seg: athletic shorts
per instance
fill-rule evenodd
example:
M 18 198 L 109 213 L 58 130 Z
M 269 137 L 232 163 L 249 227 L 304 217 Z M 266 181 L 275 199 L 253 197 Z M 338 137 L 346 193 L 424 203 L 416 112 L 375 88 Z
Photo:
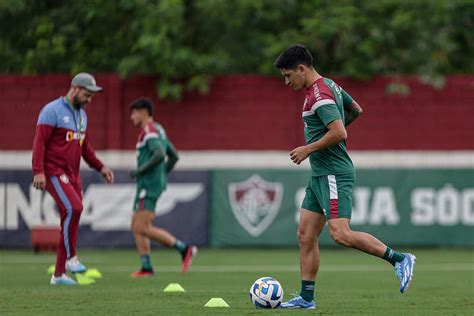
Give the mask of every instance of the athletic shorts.
M 136 211 L 142 210 L 146 210 L 154 212 L 156 205 L 158 199 L 164 190 L 161 185 L 157 184 L 155 185 L 151 185 L 147 184 L 146 186 L 142 184 L 138 183 L 135 197 L 133 210 Z
M 355 178 L 355 172 L 354 172 L 337 175 L 316 176 L 311 177 L 306 188 L 306 194 L 302 204 L 302 208 L 315 212 L 322 213 L 325 215 L 327 220 L 338 218 L 351 218 L 352 212 L 352 191 Z

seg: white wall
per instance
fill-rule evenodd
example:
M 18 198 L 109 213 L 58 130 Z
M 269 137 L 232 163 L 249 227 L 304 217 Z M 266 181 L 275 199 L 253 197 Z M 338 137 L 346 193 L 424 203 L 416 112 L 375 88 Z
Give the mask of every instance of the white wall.
M 365 169 L 380 168 L 474 168 L 474 151 L 350 151 L 349 153 L 356 167 Z M 307 160 L 299 166 L 294 165 L 289 158 L 288 152 L 280 151 L 179 151 L 180 159 L 177 165 L 177 170 L 195 170 L 229 168 L 272 168 L 287 169 L 310 168 Z M 132 169 L 135 165 L 136 151 L 97 151 L 99 158 L 110 167 L 116 169 Z M 31 169 L 31 151 L 0 151 L 0 169 Z M 88 167 L 83 161 L 82 167 Z

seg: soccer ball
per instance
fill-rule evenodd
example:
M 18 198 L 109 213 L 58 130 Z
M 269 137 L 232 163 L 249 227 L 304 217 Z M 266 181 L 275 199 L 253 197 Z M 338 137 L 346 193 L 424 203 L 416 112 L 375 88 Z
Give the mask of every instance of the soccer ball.
M 281 284 L 275 279 L 271 277 L 263 277 L 256 280 L 252 285 L 249 292 L 251 302 L 255 305 L 256 308 L 275 308 L 279 307 L 282 302 L 284 293 Z

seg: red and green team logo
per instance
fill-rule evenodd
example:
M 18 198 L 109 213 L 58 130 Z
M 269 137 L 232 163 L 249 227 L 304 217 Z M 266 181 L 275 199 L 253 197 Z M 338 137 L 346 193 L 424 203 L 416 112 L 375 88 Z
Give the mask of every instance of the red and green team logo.
M 228 191 L 231 208 L 235 217 L 242 227 L 252 236 L 257 237 L 263 233 L 271 224 L 279 212 L 283 194 L 283 187 L 281 183 L 275 183 L 267 182 L 258 175 L 252 175 L 250 178 L 242 182 L 229 184 Z

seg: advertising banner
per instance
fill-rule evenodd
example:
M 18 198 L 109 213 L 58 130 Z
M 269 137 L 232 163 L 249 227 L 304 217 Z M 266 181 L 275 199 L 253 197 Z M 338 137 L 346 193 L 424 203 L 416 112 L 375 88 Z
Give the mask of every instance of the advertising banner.
M 353 229 L 371 233 L 381 240 L 391 245 L 408 246 L 452 246 L 474 246 L 474 170 L 470 169 L 368 169 L 357 171 L 355 186 L 353 192 L 353 211 L 351 225 Z M 305 194 L 305 190 L 310 175 L 309 171 L 273 170 L 221 170 L 213 172 L 211 200 L 212 209 L 211 222 L 211 245 L 216 246 L 297 246 L 297 225 L 299 218 L 299 210 Z M 325 228 L 320 240 L 321 245 L 330 245 L 334 244 Z
M 309 171 L 273 170 L 240 170 L 193 171 L 179 171 L 171 173 L 168 189 L 159 200 L 156 210 L 155 224 L 168 230 L 185 241 L 199 245 L 226 246 L 297 246 L 296 234 L 300 208 L 309 176 Z M 413 246 L 474 246 L 474 169 L 366 169 L 357 171 L 357 177 L 353 193 L 353 211 L 351 223 L 353 229 L 369 232 L 390 245 Z M 78 243 L 79 247 L 134 247 L 134 242 L 130 227 L 135 186 L 126 171 L 117 171 L 115 185 L 106 185 L 99 174 L 92 171 L 83 172 L 84 204 Z M 46 193 L 34 189 L 31 184 L 32 176 L 31 171 L 9 170 L 0 171 L 0 247 L 31 247 L 31 229 L 58 227 L 59 221 L 52 198 Z M 320 240 L 323 245 L 334 245 L 325 227 Z
M 115 171 L 115 185 L 106 185 L 100 175 L 93 171 L 81 172 L 83 183 L 83 210 L 81 218 L 78 242 L 78 247 L 134 247 L 134 239 L 130 228 L 135 190 L 135 184 L 126 171 Z M 48 193 L 34 189 L 32 185 L 33 174 L 29 171 L 19 170 L 0 170 L 0 247 L 31 247 L 31 241 L 30 230 L 37 228 L 59 227 L 59 220 L 54 201 Z M 176 171 L 169 175 L 168 187 L 157 202 L 155 224 L 159 227 L 168 230 L 178 238 L 196 245 L 208 245 L 209 171 Z

